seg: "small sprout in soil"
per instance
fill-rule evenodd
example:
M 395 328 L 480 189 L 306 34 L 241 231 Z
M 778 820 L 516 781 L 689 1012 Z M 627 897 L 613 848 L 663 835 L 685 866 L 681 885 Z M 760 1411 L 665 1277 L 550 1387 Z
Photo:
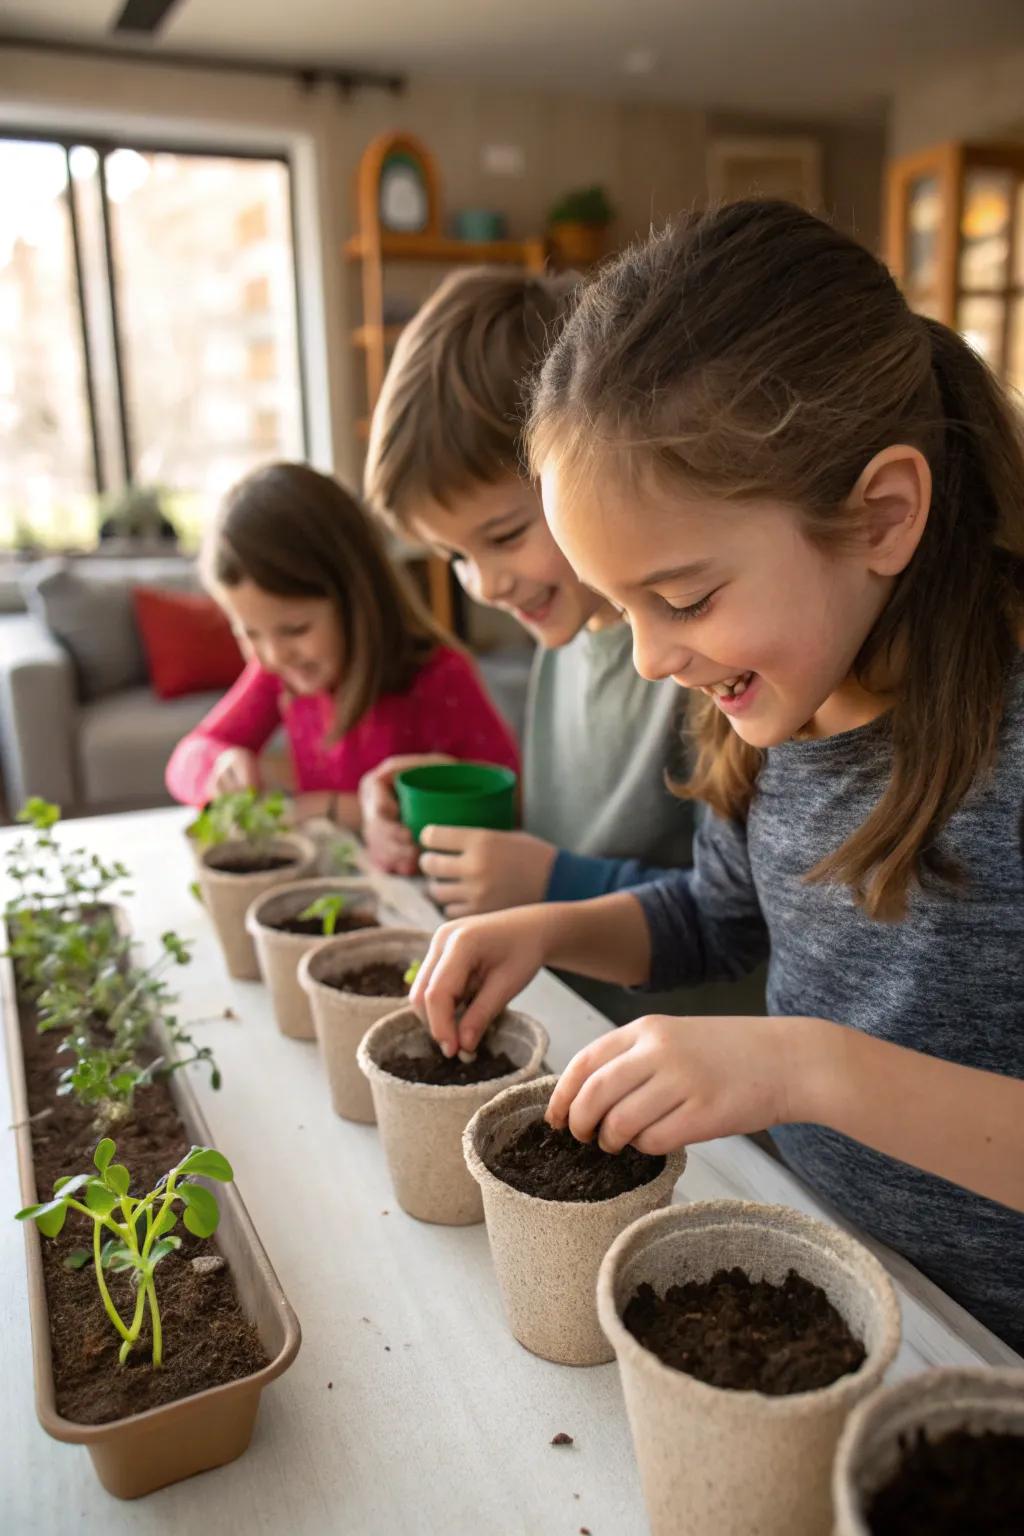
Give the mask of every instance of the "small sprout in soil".
M 283 792 L 274 792 L 263 795 L 252 788 L 219 796 L 208 802 L 187 829 L 187 835 L 204 850 L 226 841 L 240 840 L 256 844 L 269 840 L 282 830 L 286 818 L 287 803 Z
M 356 853 L 355 843 L 348 839 L 336 839 L 329 844 L 325 853 L 325 860 L 328 873 L 334 875 L 352 874 L 357 872 Z
M 321 920 L 325 938 L 334 935 L 338 920 L 348 904 L 348 898 L 340 893 L 329 893 L 317 898 L 298 914 L 300 920 Z
M 71 1210 L 93 1222 L 92 1254 L 97 1284 L 105 1311 L 122 1340 L 118 1361 L 124 1365 L 140 1336 L 148 1305 L 152 1332 L 152 1365 L 159 1368 L 163 1357 L 162 1327 L 154 1276 L 159 1262 L 181 1246 L 181 1238 L 172 1233 L 179 1219 L 173 1205 L 181 1203 L 185 1228 L 197 1238 L 209 1238 L 219 1223 L 219 1209 L 213 1193 L 193 1180 L 199 1176 L 227 1183 L 233 1179 L 232 1167 L 221 1154 L 210 1148 L 195 1147 L 143 1197 L 130 1196 L 130 1173 L 125 1165 L 114 1163 L 115 1142 L 104 1137 L 94 1150 L 93 1161 L 96 1171 L 57 1179 L 52 1200 L 21 1209 L 16 1220 L 33 1220 L 44 1237 L 56 1238 L 61 1231 Z M 110 1294 L 103 1271 L 130 1274 L 137 1295 L 131 1323 L 125 1323 Z M 64 1266 L 77 1270 L 88 1261 L 89 1253 L 78 1248 L 67 1255 Z
M 574 1438 L 565 1432 L 557 1432 L 550 1442 L 551 1446 L 565 1446 L 574 1445 Z
M 410 989 L 416 980 L 423 963 L 420 959 L 411 963 L 403 975 L 403 981 Z

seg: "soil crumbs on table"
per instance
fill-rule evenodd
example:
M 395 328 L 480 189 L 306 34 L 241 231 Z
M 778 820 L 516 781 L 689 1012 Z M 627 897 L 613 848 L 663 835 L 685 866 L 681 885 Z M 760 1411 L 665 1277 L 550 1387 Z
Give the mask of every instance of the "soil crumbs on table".
M 364 997 L 406 997 L 410 988 L 405 979 L 407 967 L 393 962 L 374 962 L 359 969 L 322 977 L 324 984 L 341 991 Z
M 546 1200 L 594 1202 L 608 1199 L 651 1182 L 665 1167 L 665 1157 L 644 1155 L 629 1145 L 616 1155 L 606 1153 L 594 1142 L 580 1142 L 570 1131 L 553 1129 L 542 1120 L 536 1120 L 519 1129 L 504 1146 L 488 1154 L 484 1161 L 497 1178 L 524 1193 Z
M 63 1267 L 72 1250 L 92 1247 L 92 1222 L 72 1211 L 59 1237 L 41 1240 L 58 1413 L 77 1423 L 102 1424 L 250 1375 L 269 1363 L 256 1329 L 243 1315 L 228 1265 L 213 1273 L 196 1274 L 191 1259 L 217 1252 L 213 1243 L 192 1237 L 178 1221 L 182 1247 L 162 1260 L 154 1272 L 163 1331 L 163 1367 L 152 1369 L 149 1319 L 124 1368 L 118 1365 L 119 1338 L 103 1309 L 91 1260 L 77 1271 Z M 31 1008 L 21 1002 L 22 1036 L 30 1115 L 52 1111 L 31 1125 L 38 1198 L 46 1199 L 57 1177 L 92 1169 L 92 1154 L 99 1137 L 90 1112 L 70 1097 L 57 1097 L 54 1089 L 67 1057 L 59 1056 L 60 1033 L 37 1034 Z M 116 1161 L 127 1165 L 132 1174 L 131 1194 L 141 1195 L 187 1153 L 191 1141 L 182 1127 L 166 1083 L 159 1081 L 135 1091 L 133 1112 L 107 1129 L 117 1146 Z M 123 1318 L 131 1320 L 135 1297 L 129 1275 L 105 1272 L 110 1292 Z
M 297 856 L 259 852 L 255 850 L 250 852 L 242 852 L 235 850 L 227 850 L 220 853 L 215 852 L 207 854 L 205 860 L 207 867 L 218 872 L 237 875 L 247 875 L 277 871 L 299 863 Z
M 858 1369 L 865 1359 L 864 1346 L 853 1335 L 822 1289 L 790 1270 L 781 1286 L 764 1280 L 752 1281 L 741 1268 L 717 1271 L 709 1280 L 670 1286 L 661 1298 L 647 1282 L 640 1285 L 623 1312 L 623 1323 L 632 1335 L 664 1363 L 713 1386 L 779 1396 L 818 1389 Z
M 977 1434 L 959 1430 L 930 1442 L 920 1430 L 909 1448 L 904 1440 L 904 1459 L 892 1480 L 875 1494 L 868 1510 L 868 1525 L 873 1536 L 988 1536 L 1017 1536 L 1024 1531 L 1024 1436 L 989 1432 Z
M 266 926 L 276 931 L 306 936 L 325 937 L 322 918 L 303 918 L 295 916 L 267 922 Z M 336 921 L 333 934 L 326 937 L 335 937 L 344 933 L 379 927 L 379 922 L 369 911 L 356 911 L 339 913 Z
M 427 1049 L 416 1053 L 399 1049 L 386 1056 L 380 1063 L 382 1069 L 402 1080 L 438 1086 L 468 1086 L 508 1075 L 518 1070 L 517 1064 L 504 1052 L 493 1053 L 485 1043 L 479 1047 L 473 1060 L 464 1062 L 457 1057 L 447 1058 L 433 1041 L 429 1041 Z

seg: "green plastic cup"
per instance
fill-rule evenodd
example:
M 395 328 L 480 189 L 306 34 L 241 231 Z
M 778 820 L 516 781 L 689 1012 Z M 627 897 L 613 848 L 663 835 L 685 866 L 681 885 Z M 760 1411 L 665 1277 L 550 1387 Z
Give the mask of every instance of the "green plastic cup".
M 515 825 L 515 790 L 518 776 L 511 769 L 497 766 L 461 762 L 419 767 L 400 772 L 394 780 L 402 821 L 418 840 L 425 825 L 466 826 L 510 831 Z

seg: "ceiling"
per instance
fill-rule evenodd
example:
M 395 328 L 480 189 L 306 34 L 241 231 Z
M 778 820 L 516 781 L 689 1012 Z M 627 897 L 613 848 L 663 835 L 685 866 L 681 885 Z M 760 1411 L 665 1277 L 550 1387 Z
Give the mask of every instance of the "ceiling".
M 867 120 L 880 116 L 887 100 L 902 84 L 1024 44 L 1024 0 L 371 0 L 178 0 L 154 39 L 125 33 L 129 46 L 326 66 L 372 69 L 418 77 L 452 78 L 642 100 L 673 101 L 740 111 Z M 0 33 L 106 44 L 125 0 L 0 0 Z

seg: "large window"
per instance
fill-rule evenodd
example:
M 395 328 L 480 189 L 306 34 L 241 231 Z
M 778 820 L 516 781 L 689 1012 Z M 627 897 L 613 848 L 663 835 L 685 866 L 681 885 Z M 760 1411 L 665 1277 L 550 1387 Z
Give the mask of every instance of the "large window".
M 0 545 L 90 546 L 106 516 L 131 488 L 154 491 L 185 542 L 194 543 L 205 515 L 228 486 L 249 469 L 272 458 L 305 456 L 289 167 L 284 160 L 73 141 L 31 141 L 0 136 L 0 484 Z

